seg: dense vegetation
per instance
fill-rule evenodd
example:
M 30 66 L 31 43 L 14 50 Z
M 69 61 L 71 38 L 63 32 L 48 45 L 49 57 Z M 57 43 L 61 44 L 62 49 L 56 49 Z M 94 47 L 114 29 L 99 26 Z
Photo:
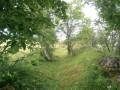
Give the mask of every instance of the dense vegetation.
M 120 88 L 119 84 L 120 84 L 120 32 L 120 0 L 111 1 L 113 0 L 106 1 L 108 0 L 74 0 L 70 3 L 66 3 L 65 1 L 59 0 L 0 0 L 0 90 L 119 90 Z M 86 4 L 95 6 L 98 11 L 99 19 L 93 21 L 85 16 L 82 10 Z M 60 41 L 58 38 L 58 34 L 64 35 L 64 40 Z

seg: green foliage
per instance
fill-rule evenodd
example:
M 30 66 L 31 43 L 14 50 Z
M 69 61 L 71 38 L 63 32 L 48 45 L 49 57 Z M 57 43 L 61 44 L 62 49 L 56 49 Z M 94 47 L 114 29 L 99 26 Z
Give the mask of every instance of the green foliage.
M 104 20 L 108 23 L 111 27 L 112 28 L 115 30 L 119 30 L 120 28 L 120 24 L 119 26 L 120 22 L 119 20 L 120 18 L 120 13 L 119 15 L 120 11 L 119 9 L 120 3 L 120 1 L 118 0 L 113 0 L 115 1 L 111 0 L 107 1 L 108 0 L 91 0 L 95 2 L 97 8 L 99 9 L 99 13 L 100 15 L 103 19 Z
M 9 84 L 11 85 L 15 85 L 18 80 L 18 73 L 16 71 L 12 71 L 9 69 L 13 68 L 12 65 L 9 60 L 9 56 L 8 55 L 4 55 L 0 57 L 0 88 L 1 88 Z
M 94 31 L 92 25 L 91 27 L 91 23 L 90 19 L 86 18 L 85 17 L 82 21 L 81 29 L 79 33 L 75 36 L 75 41 L 78 43 L 79 42 L 81 46 L 95 46 L 96 44 L 96 38 L 95 40 L 96 36 L 96 35 Z
M 116 54 L 116 50 L 117 48 L 116 47 L 118 43 L 118 41 L 119 37 L 118 39 L 119 35 L 117 32 L 118 31 L 113 30 L 108 26 L 104 27 L 104 29 L 100 30 L 99 30 L 97 34 L 98 34 L 97 39 L 97 41 L 98 45 L 102 46 L 102 47 L 104 51 L 108 51 L 112 53 L 114 56 Z
M 3 87 L 4 87 L 8 84 L 12 85 L 16 85 L 16 83 L 18 79 L 18 74 L 15 72 L 11 72 L 11 73 L 8 71 L 4 72 L 6 73 L 1 73 L 0 78 L 0 88 Z
M 76 41 L 76 37 L 75 39 L 76 33 L 78 33 L 81 29 L 82 18 L 84 18 L 84 15 L 82 11 L 81 11 L 83 6 L 82 2 L 78 0 L 73 1 L 75 2 L 69 3 L 69 6 L 67 12 L 68 17 L 66 21 L 61 21 L 59 25 L 58 26 L 59 30 L 64 34 L 66 38 L 65 43 L 67 46 L 68 55 L 70 56 L 74 56 L 73 47 Z
M 66 19 L 66 12 L 67 6 L 65 2 L 60 0 L 1 0 L 0 3 L 0 44 L 6 43 L 2 48 L 0 58 L 0 87 L 3 87 L 9 84 L 13 85 L 17 90 L 116 90 L 120 88 L 116 83 L 114 79 L 112 80 L 104 77 L 102 74 L 103 71 L 99 68 L 98 63 L 99 58 L 108 54 L 102 54 L 95 52 L 94 48 L 89 48 L 84 47 L 80 54 L 74 57 L 59 58 L 58 56 L 56 62 L 53 61 L 52 63 L 48 62 L 44 62 L 45 60 L 44 49 L 45 51 L 46 47 L 51 57 L 52 56 L 53 46 L 56 42 L 56 38 L 55 33 L 53 28 L 55 23 L 52 22 L 52 15 L 62 19 Z M 67 37 L 66 44 L 72 44 L 69 46 L 73 47 L 74 43 L 79 41 L 83 44 L 92 45 L 92 41 L 95 39 L 93 29 L 90 25 L 89 19 L 82 19 L 83 15 L 81 11 L 82 5 L 81 1 L 75 0 L 74 6 L 73 8 L 73 4 L 70 4 L 68 12 L 68 17 L 61 27 L 66 35 Z M 103 18 L 109 25 L 111 30 L 119 30 L 119 9 L 118 11 L 119 5 L 119 1 L 94 0 L 98 6 L 100 10 L 100 14 Z M 25 57 L 14 60 L 12 60 L 8 57 L 8 53 L 12 53 L 14 54 L 19 51 L 20 48 L 23 48 L 25 50 L 27 45 L 32 47 L 31 45 L 35 46 L 36 44 L 40 43 L 40 51 L 38 50 L 29 54 Z M 111 32 L 106 33 L 102 32 L 99 37 L 101 45 L 104 41 L 105 36 L 105 41 L 109 39 Z M 75 36 L 74 31 L 78 26 L 82 26 L 79 29 L 81 30 L 79 34 Z M 33 40 L 33 35 L 36 35 L 38 40 Z M 62 50 L 61 53 L 65 53 Z M 81 20 L 82 22 L 84 24 L 81 24 Z M 58 60 L 62 59 L 64 60 Z
M 30 56 L 25 58 L 25 60 L 20 61 L 14 65 L 13 71 L 17 71 L 19 75 L 18 79 L 20 80 L 17 82 L 16 89 L 19 90 L 29 89 L 31 90 L 35 89 L 40 90 L 38 89 L 45 90 L 54 90 L 58 89 L 58 83 L 54 76 L 53 76 L 55 72 L 56 71 L 53 71 L 57 69 L 52 68 L 52 64 L 53 66 L 54 64 L 46 62 L 41 61 L 39 57 L 38 59 L 38 54 L 36 55 L 35 53 L 31 55 Z
M 81 34 L 77 34 L 80 36 L 78 36 L 81 41 L 82 42 L 87 44 L 91 44 L 92 43 L 92 39 L 94 39 L 94 34 L 93 29 L 85 28 L 79 33 Z
M 62 19 L 65 19 L 66 17 L 66 13 L 67 5 L 64 1 L 58 0 L 39 0 L 41 1 L 35 0 L 24 0 L 26 1 L 21 0 L 17 1 L 18 0 L 1 0 L 0 3 L 0 40 L 1 38 L 0 44 L 7 43 L 7 44 L 3 51 L 6 50 L 11 50 L 9 51 L 14 53 L 18 51 L 20 47 L 21 48 L 26 49 L 26 47 L 29 42 L 30 45 L 33 40 L 32 36 L 38 34 L 42 36 L 43 36 L 43 33 L 41 33 L 41 30 L 48 29 L 49 29 L 53 28 L 54 24 L 53 25 L 52 19 L 50 15 L 51 13 L 56 16 Z M 46 34 L 45 36 L 47 36 Z
M 6 63 L 5 65 L 0 67 L 1 70 L 2 68 L 2 72 L 0 72 L 0 87 L 3 87 L 7 85 L 8 84 L 12 85 L 16 88 L 14 89 L 21 90 L 28 89 L 32 90 L 35 89 L 40 90 L 38 89 L 45 90 L 57 90 L 59 85 L 58 86 L 57 77 L 56 80 L 54 76 L 53 76 L 56 71 L 57 70 L 53 67 L 55 63 L 53 61 L 53 65 L 52 63 L 44 62 L 43 58 L 42 57 L 38 51 L 27 55 L 26 57 L 22 58 L 21 58 L 7 62 Z M 51 72 L 55 71 L 54 72 L 54 73 Z

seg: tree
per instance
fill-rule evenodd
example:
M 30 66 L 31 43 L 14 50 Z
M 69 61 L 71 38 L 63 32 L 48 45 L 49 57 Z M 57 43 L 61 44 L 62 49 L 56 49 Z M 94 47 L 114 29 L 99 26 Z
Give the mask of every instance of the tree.
M 99 14 L 108 25 L 112 30 L 117 32 L 118 33 L 118 37 L 119 37 L 117 45 L 118 47 L 118 52 L 120 55 L 120 9 L 119 11 L 120 1 L 118 0 L 91 0 L 94 1 L 97 8 L 98 8 Z
M 75 0 L 74 3 L 70 3 L 69 6 L 69 8 L 67 12 L 68 17 L 66 21 L 62 22 L 61 22 L 60 26 L 59 26 L 61 31 L 65 34 L 66 38 L 66 43 L 67 47 L 68 55 L 73 56 L 73 48 L 74 42 L 73 44 L 72 38 L 76 35 L 74 34 L 78 33 L 81 27 L 79 27 L 82 22 L 81 21 L 83 20 L 81 20 L 83 17 L 84 16 L 81 10 L 82 6 L 83 6 L 81 2 L 82 1 Z
M 93 31 L 93 27 L 91 25 L 91 20 L 87 18 L 84 18 L 81 26 L 82 29 L 81 30 L 77 35 L 78 38 L 82 45 L 92 46 L 96 46 L 94 45 L 95 43 L 95 32 Z
M 42 30 L 42 32 L 43 36 L 41 37 L 42 36 L 37 36 L 39 37 L 38 40 L 39 38 L 38 42 L 39 44 L 37 45 L 40 45 L 42 49 L 41 54 L 42 52 L 42 54 L 46 60 L 51 61 L 52 59 L 52 55 L 53 57 L 52 52 L 54 50 L 52 50 L 55 43 L 56 43 L 57 39 L 55 32 L 55 30 L 53 29 L 44 29 L 46 30 Z
M 49 29 L 54 27 L 54 25 L 50 17 L 49 17 L 51 12 L 58 17 L 62 19 L 65 19 L 66 17 L 66 13 L 67 5 L 64 1 L 58 0 L 0 0 L 0 44 L 6 43 L 5 47 L 3 48 L 2 52 L 5 53 L 5 51 L 12 53 L 14 53 L 18 51 L 20 47 L 21 48 L 26 49 L 26 44 L 31 44 L 33 40 L 33 35 L 38 35 L 42 36 L 44 35 L 40 32 L 45 29 Z
M 113 54 L 114 56 L 116 48 L 116 43 L 118 42 L 118 38 L 119 36 L 117 32 L 113 30 L 112 29 L 111 27 L 104 25 L 106 26 L 104 26 L 100 29 L 98 31 L 97 36 L 98 34 L 97 39 L 98 39 L 97 42 L 98 40 L 98 45 L 101 45 L 103 47 L 103 51 L 106 51 L 105 49 L 107 48 L 107 52 L 108 51 L 112 53 L 110 54 Z M 103 22 L 102 21 L 102 23 L 103 23 Z

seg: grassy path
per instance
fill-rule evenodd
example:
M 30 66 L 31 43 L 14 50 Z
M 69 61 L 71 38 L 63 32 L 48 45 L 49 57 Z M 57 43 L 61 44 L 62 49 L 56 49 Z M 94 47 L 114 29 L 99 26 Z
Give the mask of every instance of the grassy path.
M 110 80 L 101 76 L 101 72 L 98 66 L 97 65 L 99 58 L 104 54 L 101 54 L 97 52 L 96 53 L 94 49 L 90 49 L 86 50 L 78 55 L 74 57 L 67 57 L 66 51 L 63 47 L 62 50 L 58 49 L 57 48 L 54 54 L 55 56 L 56 54 L 56 59 L 52 62 L 41 62 L 40 65 L 36 66 L 35 66 L 34 70 L 35 76 L 32 77 L 39 77 L 36 79 L 32 78 L 32 79 L 37 81 L 33 82 L 34 85 L 34 83 L 38 82 L 38 86 L 34 86 L 38 88 L 36 89 L 29 89 L 32 90 L 120 90 L 120 89 L 116 89 L 117 85 L 113 83 L 112 87 L 111 88 L 113 89 L 108 89 L 108 86 L 110 86 Z M 29 79 L 30 80 L 25 80 L 27 81 L 31 80 Z
M 52 62 L 40 62 L 40 64 L 35 66 L 31 66 L 31 64 L 29 65 L 22 63 L 23 67 L 22 68 L 26 68 L 27 72 L 29 76 L 23 77 L 21 78 L 24 80 L 20 80 L 24 83 L 29 84 L 25 86 L 31 88 L 30 90 L 83 90 L 81 89 L 80 88 L 80 84 L 79 86 L 80 81 L 84 79 L 86 76 L 88 72 L 88 71 L 92 70 L 92 65 L 96 65 L 93 62 L 98 59 L 100 55 L 97 53 L 93 51 L 95 50 L 90 50 L 90 49 L 86 51 L 81 53 L 78 55 L 74 57 L 67 57 L 67 54 L 65 48 L 57 48 L 54 54 L 56 57 L 56 59 Z M 37 56 L 32 56 L 28 58 L 27 57 L 28 62 L 35 59 L 36 61 Z M 23 90 L 27 90 L 27 87 L 26 89 Z M 21 69 L 21 67 L 19 68 Z
M 78 84 L 82 78 L 83 79 L 86 76 L 87 70 L 91 67 L 89 66 L 95 63 L 91 63 L 100 56 L 99 55 L 93 51 L 89 50 L 85 52 L 78 55 L 79 56 L 72 57 L 68 57 L 62 56 L 63 54 L 64 53 L 65 56 L 67 54 L 65 53 L 67 52 L 63 52 L 61 56 L 60 53 L 58 55 L 58 59 L 57 63 L 60 65 L 56 66 L 54 67 L 57 67 L 57 72 L 56 76 L 59 81 L 60 86 L 60 90 L 80 90 L 78 89 L 77 88 Z M 60 52 L 65 50 L 57 50 L 57 53 Z

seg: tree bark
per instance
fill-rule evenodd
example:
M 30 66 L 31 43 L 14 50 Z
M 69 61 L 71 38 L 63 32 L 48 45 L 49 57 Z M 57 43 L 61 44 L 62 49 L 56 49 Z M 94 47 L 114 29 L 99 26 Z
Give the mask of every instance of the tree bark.
M 105 43 L 109 52 L 111 51 L 108 43 L 106 41 Z
M 69 56 L 73 56 L 73 47 L 70 41 L 67 46 L 68 54 Z
M 117 44 L 118 51 L 117 49 L 119 55 L 120 53 L 120 31 L 118 31 L 119 36 L 118 41 L 118 46 Z
M 45 59 L 49 61 L 52 61 L 49 49 L 49 46 L 47 45 L 45 45 L 44 52 Z

